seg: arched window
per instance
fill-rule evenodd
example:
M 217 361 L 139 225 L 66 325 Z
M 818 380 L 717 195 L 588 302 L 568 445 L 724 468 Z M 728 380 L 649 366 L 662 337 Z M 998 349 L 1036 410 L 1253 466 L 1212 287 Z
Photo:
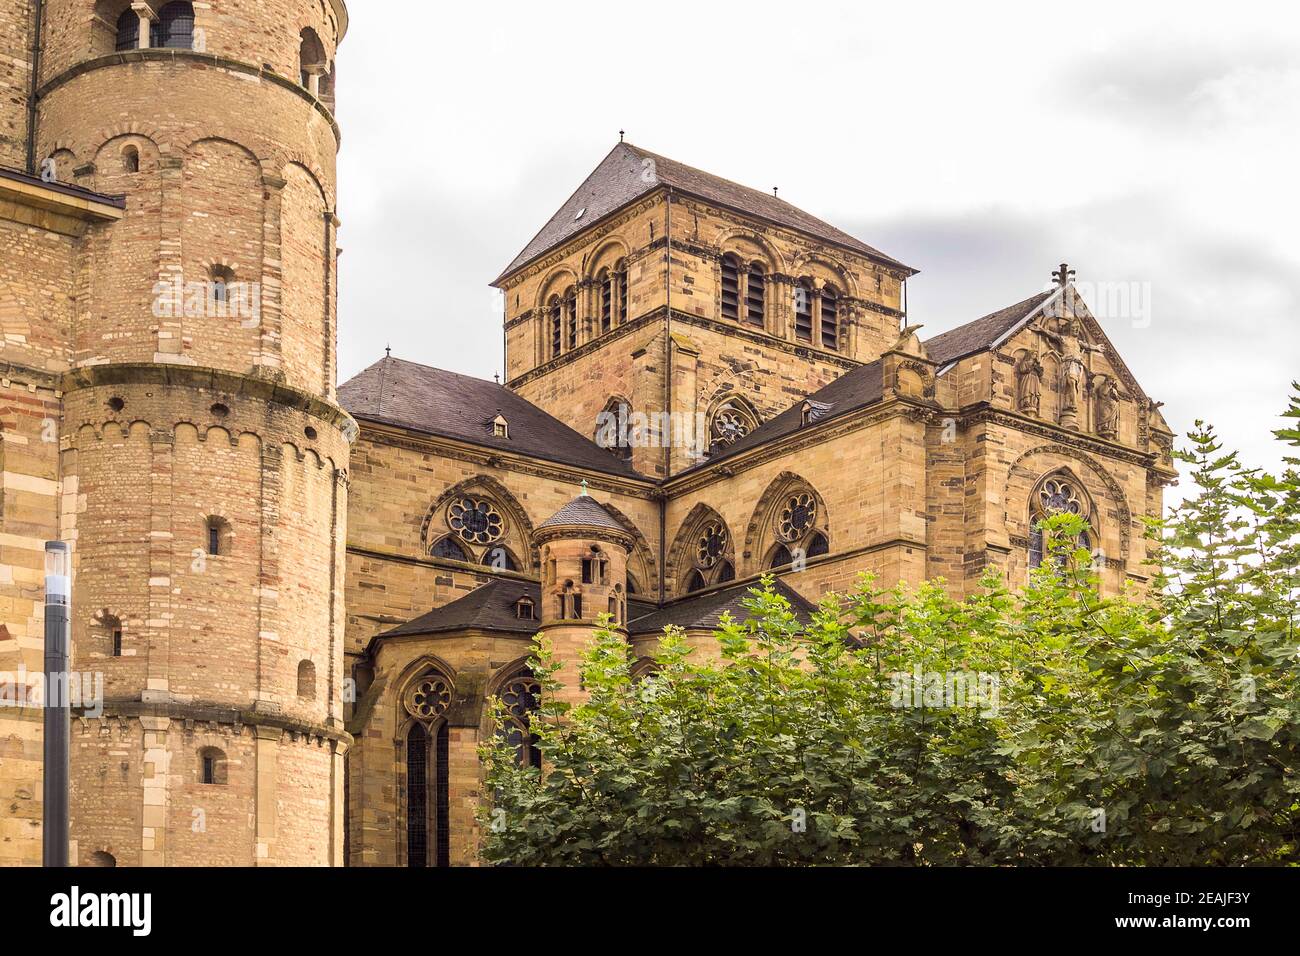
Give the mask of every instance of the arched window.
M 326 71 L 326 56 L 322 42 L 314 29 L 307 27 L 300 32 L 300 84 L 316 95 L 320 95 L 320 79 Z
M 119 16 L 116 21 L 115 52 L 119 52 L 136 49 L 139 45 L 140 17 L 129 5 Z
M 104 851 L 96 851 L 90 855 L 87 865 L 90 867 L 107 868 L 113 868 L 117 866 L 116 858 L 111 854 Z
M 722 256 L 721 271 L 721 314 L 724 319 L 735 320 L 739 319 L 740 297 L 740 266 L 739 261 L 735 255 L 729 253 Z
M 402 695 L 402 703 L 412 722 L 406 734 L 406 791 L 407 863 L 409 867 L 449 866 L 449 728 L 444 717 L 453 700 L 453 686 L 451 680 L 438 670 L 429 670 L 413 681 Z
M 135 173 L 139 172 L 140 165 L 139 152 L 135 146 L 129 145 L 123 149 L 122 154 L 123 170 L 128 173 Z
M 627 592 L 628 595 L 635 595 L 640 593 L 640 588 L 636 580 L 631 574 L 626 574 Z
M 686 584 L 684 589 L 686 593 L 693 593 L 697 591 L 702 590 L 707 586 L 704 577 L 698 569 L 693 569 L 687 578 Z
M 470 562 L 471 558 L 469 554 L 452 536 L 448 535 L 440 539 L 431 546 L 430 553 L 432 557 L 465 562 Z
M 1078 484 L 1066 475 L 1059 473 L 1044 479 L 1031 497 L 1030 508 L 1030 531 L 1028 541 L 1028 564 L 1031 569 L 1039 567 L 1049 550 L 1049 541 L 1040 523 L 1047 518 L 1061 513 L 1075 514 L 1089 521 L 1091 512 L 1087 497 Z M 1077 536 L 1075 547 L 1091 550 L 1093 537 L 1086 531 Z
M 105 611 L 96 616 L 95 630 L 102 635 L 102 643 L 97 641 L 107 654 L 112 657 L 122 657 L 123 633 L 122 625 L 119 618 Z
M 308 660 L 304 660 L 299 663 L 297 671 L 297 696 L 301 699 L 314 700 L 316 696 L 316 671 L 314 663 Z
M 815 533 L 808 541 L 806 549 L 806 556 L 811 558 L 827 554 L 829 553 L 829 542 L 825 535 L 820 533 Z
M 235 281 L 235 273 L 230 267 L 222 265 L 215 265 L 210 269 L 209 278 L 209 285 L 211 293 L 211 299 L 217 310 L 217 315 L 221 314 L 221 310 L 229 304 L 233 285 Z
M 507 710 L 506 721 L 500 732 L 515 750 L 517 764 L 522 767 L 540 767 L 541 755 L 529 726 L 540 706 L 541 687 L 530 671 L 525 668 L 502 684 L 497 694 Z
M 158 14 L 158 19 L 151 24 L 151 39 L 150 43 L 151 47 L 189 50 L 193 47 L 194 13 L 192 4 L 188 2 L 171 2 L 162 7 Z
M 563 307 L 559 296 L 552 296 L 548 308 L 548 316 L 550 347 L 550 358 L 554 358 L 560 355 L 562 351 L 563 333 Z
M 768 565 L 768 569 L 772 570 L 784 567 L 793 562 L 793 557 L 788 547 L 784 545 L 778 544 L 769 557 Z
M 762 328 L 765 323 L 765 276 L 763 263 L 753 262 L 749 267 L 747 276 L 745 300 L 745 318 L 747 323 Z
M 229 552 L 232 537 L 230 524 L 224 518 L 217 516 L 210 516 L 207 520 L 205 526 L 205 533 L 207 554 L 211 556 L 218 556 Z
M 811 280 L 804 278 L 799 280 L 794 291 L 795 321 L 795 336 L 798 341 L 812 343 L 812 309 L 814 292 Z
M 839 350 L 839 307 L 838 292 L 834 286 L 828 285 L 821 290 L 820 303 L 821 344 L 823 349 L 834 350 Z
M 628 321 L 628 292 L 626 260 L 620 260 L 616 263 L 614 273 L 617 289 L 617 307 L 616 324 L 620 325 Z
M 204 747 L 199 752 L 199 769 L 200 783 L 207 785 L 225 785 L 227 781 L 227 772 L 226 757 L 223 751 L 215 747 Z
M 614 297 L 614 275 L 607 270 L 602 269 L 597 277 L 600 299 L 600 328 L 602 333 L 606 333 L 611 330 L 613 323 Z
M 807 485 L 796 481 L 782 488 L 768 519 L 771 534 L 775 542 L 768 554 L 765 564 L 768 570 L 794 565 L 796 570 L 802 570 L 802 561 L 829 553 L 829 541 L 826 530 L 826 523 L 817 497 Z
M 684 592 L 689 593 L 733 580 L 735 576 L 730 535 L 726 526 L 719 518 L 706 515 L 696 527 L 691 539 L 691 569 L 685 576 Z

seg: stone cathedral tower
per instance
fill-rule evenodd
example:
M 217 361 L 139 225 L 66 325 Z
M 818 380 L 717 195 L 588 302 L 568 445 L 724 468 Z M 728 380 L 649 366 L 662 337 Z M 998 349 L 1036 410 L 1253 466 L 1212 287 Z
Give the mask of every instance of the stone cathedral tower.
M 74 859 L 85 865 L 329 865 L 342 863 L 343 754 L 351 740 L 342 727 L 342 586 L 348 454 L 357 426 L 335 401 L 336 157 L 340 136 L 333 109 L 333 56 L 348 24 L 342 0 L 216 0 L 194 4 L 151 0 L 0 0 L 6 32 L 39 31 L 40 43 L 27 60 L 30 95 L 19 72 L 5 81 L 32 103 L 31 117 L 4 115 L 7 144 L 27 135 L 28 170 L 15 170 L 23 150 L 9 149 L 1 182 L 21 183 L 34 209 L 67 206 L 65 228 L 34 239 L 31 266 L 44 271 L 41 303 L 0 289 L 0 307 L 40 332 L 44 353 L 8 351 L 9 377 L 50 402 L 46 428 L 56 441 L 47 472 L 57 528 L 28 528 L 34 542 L 54 532 L 74 544 L 73 669 L 104 676 L 103 707 L 74 716 L 72 735 L 72 832 Z M 6 450 L 18 439 L 6 419 Z M 39 447 L 34 424 L 23 445 Z

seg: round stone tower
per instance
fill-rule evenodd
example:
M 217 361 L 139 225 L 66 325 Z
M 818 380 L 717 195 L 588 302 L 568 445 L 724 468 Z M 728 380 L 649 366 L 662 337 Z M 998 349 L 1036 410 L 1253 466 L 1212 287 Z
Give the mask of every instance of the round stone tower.
M 627 625 L 627 560 L 634 540 L 631 535 L 605 508 L 584 492 L 538 526 L 533 535 L 539 548 L 542 570 L 540 622 L 545 635 L 551 642 L 561 669 L 557 677 L 564 686 L 564 697 L 575 703 L 583 697 L 579 681 L 579 665 L 603 614 L 609 614 L 617 627 Z
M 357 426 L 335 403 L 336 160 L 340 132 L 333 116 L 334 54 L 348 23 L 342 0 L 212 0 L 196 4 L 150 0 L 45 0 L 38 99 L 37 152 L 56 179 L 126 199 L 125 216 L 84 236 L 60 427 L 62 532 L 74 549 L 73 670 L 103 677 L 103 703 L 73 715 L 71 836 L 78 862 L 111 865 L 334 865 L 342 863 L 342 764 L 349 738 L 343 730 L 342 605 L 348 453 Z

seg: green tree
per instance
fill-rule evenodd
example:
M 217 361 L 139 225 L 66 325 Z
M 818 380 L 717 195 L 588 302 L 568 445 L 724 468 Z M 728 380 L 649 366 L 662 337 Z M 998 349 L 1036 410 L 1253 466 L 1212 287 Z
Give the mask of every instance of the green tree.
M 746 622 L 726 620 L 716 635 L 720 656 L 694 654 L 681 631 L 666 631 L 651 676 L 633 680 L 627 641 L 608 628 L 599 631 L 581 669 L 587 700 L 573 709 L 555 699 L 557 662 L 543 637 L 533 669 L 544 689 L 534 726 L 545 768 L 517 768 L 513 749 L 500 738 L 482 748 L 491 803 L 484 811 L 484 855 L 491 862 L 525 865 L 960 865 L 1013 864 L 1180 865 L 1300 862 L 1300 774 L 1296 682 L 1300 667 L 1297 621 L 1300 461 L 1289 455 L 1279 476 L 1243 468 L 1199 422 L 1184 453 L 1196 492 L 1150 529 L 1159 570 L 1153 592 L 1101 597 L 1092 554 L 1073 545 L 1085 526 L 1080 518 L 1060 514 L 1043 522 L 1051 555 L 1017 594 L 990 570 L 976 596 L 954 602 L 941 581 L 882 589 L 867 575 L 849 595 L 829 595 L 806 627 L 766 580 L 751 592 Z M 1278 440 L 1300 448 L 1300 430 L 1281 429 Z M 1300 420 L 1300 401 L 1293 400 L 1287 417 Z

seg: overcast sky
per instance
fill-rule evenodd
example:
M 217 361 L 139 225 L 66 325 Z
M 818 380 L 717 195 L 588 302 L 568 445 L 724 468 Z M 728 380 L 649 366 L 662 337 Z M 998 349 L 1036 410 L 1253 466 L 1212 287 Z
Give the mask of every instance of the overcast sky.
M 489 283 L 599 162 L 625 128 L 630 142 L 782 197 L 922 271 L 909 284 L 910 316 L 927 337 L 1034 294 L 1066 260 L 1124 360 L 1179 434 L 1204 417 L 1252 463 L 1276 465 L 1281 453 L 1269 434 L 1300 371 L 1300 192 L 1300 24 L 1281 4 L 1120 4 L 720 3 L 432 3 L 427 0 L 351 0 L 351 27 L 339 53 L 341 271 L 340 382 L 380 357 L 387 343 L 399 357 L 487 378 L 501 369 L 501 313 Z

